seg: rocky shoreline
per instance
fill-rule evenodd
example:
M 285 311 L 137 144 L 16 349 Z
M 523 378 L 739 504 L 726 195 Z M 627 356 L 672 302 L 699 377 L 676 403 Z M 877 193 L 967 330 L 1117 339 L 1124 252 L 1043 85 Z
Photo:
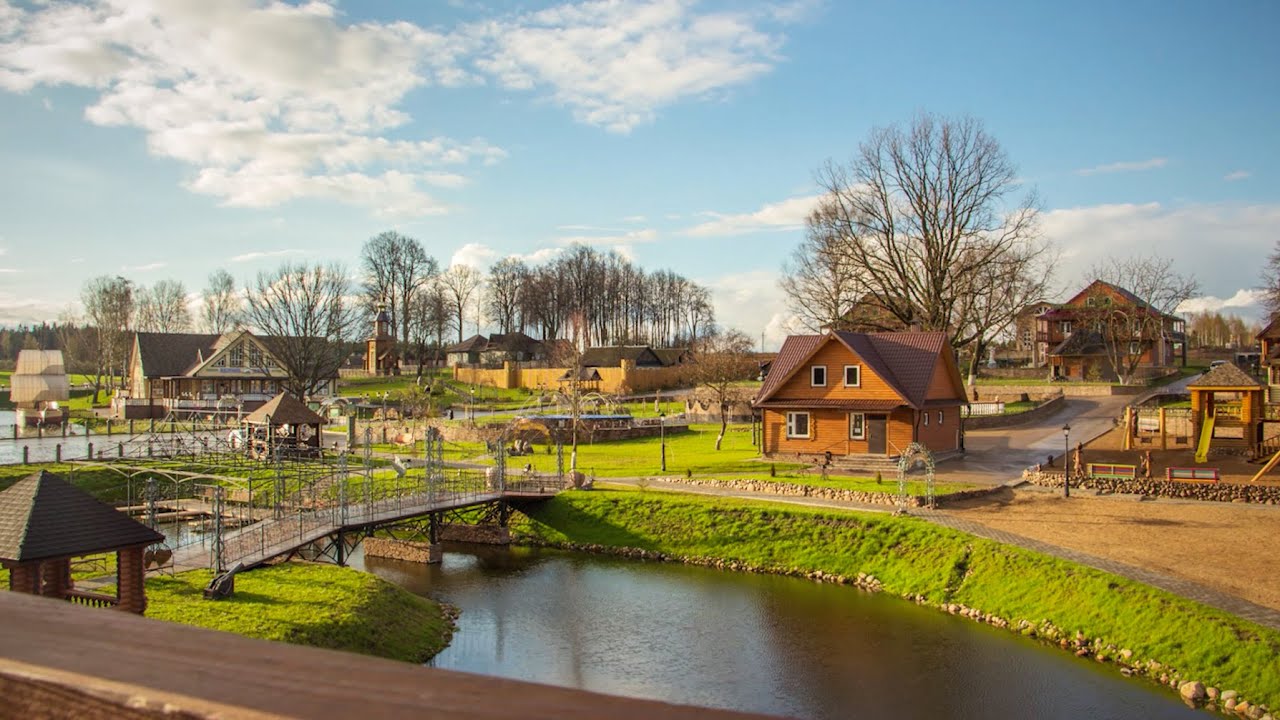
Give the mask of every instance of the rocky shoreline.
M 1073 479 L 1071 487 L 1097 491 L 1101 494 L 1124 494 L 1221 502 L 1251 503 L 1275 505 L 1280 504 L 1280 486 L 1251 485 L 1202 481 L 1170 481 L 1162 479 L 1110 479 L 1086 477 Z M 1062 489 L 1064 476 L 1061 472 L 1025 470 L 1022 477 L 1026 481 L 1037 486 Z
M 742 479 L 738 480 L 704 479 L 674 476 L 654 478 L 660 482 L 690 486 L 709 487 L 791 497 L 809 497 L 835 501 L 874 505 L 897 506 L 899 499 L 896 491 L 897 479 L 885 480 L 886 492 L 872 492 L 799 484 Z M 985 496 L 1003 490 L 1003 485 L 935 495 L 936 506 L 944 506 L 949 503 Z M 927 506 L 925 498 L 918 496 L 907 496 L 908 507 L 918 508 Z

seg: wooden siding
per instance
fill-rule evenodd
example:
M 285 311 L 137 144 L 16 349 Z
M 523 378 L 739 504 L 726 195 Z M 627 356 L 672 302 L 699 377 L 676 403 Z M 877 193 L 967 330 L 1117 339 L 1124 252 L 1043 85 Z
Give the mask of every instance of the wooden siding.
M 842 343 L 834 338 L 828 338 L 810 360 L 799 367 L 796 371 L 773 395 L 772 399 L 816 399 L 821 398 L 847 400 L 862 399 L 889 400 L 902 400 L 901 396 L 865 363 Z M 844 387 L 844 365 L 860 365 L 860 385 L 856 387 Z M 811 368 L 819 365 L 827 366 L 827 383 L 825 387 L 811 387 Z
M 925 397 L 929 400 L 946 399 L 965 400 L 965 391 L 953 355 L 948 349 L 944 348 L 937 362 Z
M 763 413 L 764 440 L 763 447 L 766 454 L 790 454 L 821 455 L 827 451 L 837 456 L 868 453 L 868 442 L 866 438 L 859 440 L 849 438 L 849 413 L 844 411 L 815 409 L 810 411 L 810 430 L 808 438 L 786 438 L 786 417 L 788 411 L 767 409 Z M 960 423 L 958 406 L 930 409 L 930 424 L 926 427 L 921 423 L 917 431 L 915 424 L 919 413 L 909 408 L 899 408 L 887 414 L 886 433 L 886 455 L 893 456 L 900 455 L 912 441 L 922 442 L 934 453 L 958 450 Z M 943 421 L 940 426 L 937 421 L 939 412 L 943 412 Z M 868 418 L 887 413 L 865 413 Z
M 944 452 L 959 449 L 960 412 L 958 406 L 948 407 L 932 408 L 926 411 L 929 415 L 929 423 L 926 427 L 923 423 L 919 426 L 918 441 L 935 453 Z M 942 413 L 942 423 L 939 425 L 939 413 Z

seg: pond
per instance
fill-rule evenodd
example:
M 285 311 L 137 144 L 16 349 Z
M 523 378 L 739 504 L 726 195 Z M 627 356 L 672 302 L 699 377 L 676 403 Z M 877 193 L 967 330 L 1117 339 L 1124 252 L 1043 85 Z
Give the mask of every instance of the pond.
M 442 565 L 427 566 L 356 555 L 353 563 L 416 593 L 459 606 L 461 613 L 453 643 L 430 663 L 438 667 L 671 702 L 807 718 L 874 717 L 1204 718 L 1155 685 L 1122 677 L 1115 668 L 1087 661 L 1009 633 L 895 599 L 840 586 L 790 578 L 733 573 L 673 564 L 651 563 L 554 551 L 449 545 Z

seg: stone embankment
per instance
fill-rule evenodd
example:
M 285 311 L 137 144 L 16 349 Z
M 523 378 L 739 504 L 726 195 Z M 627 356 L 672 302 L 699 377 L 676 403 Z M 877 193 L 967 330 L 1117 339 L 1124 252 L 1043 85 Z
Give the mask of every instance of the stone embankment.
M 1095 491 L 1101 494 L 1124 494 L 1209 501 L 1266 504 L 1275 505 L 1280 504 L 1280 486 L 1269 486 L 1201 481 L 1171 481 L 1163 479 L 1111 479 L 1087 477 L 1072 479 L 1072 487 Z M 1054 488 L 1062 488 L 1064 475 L 1060 472 L 1025 470 L 1022 478 L 1033 485 Z
M 658 481 L 691 486 L 697 486 L 792 497 L 808 497 L 836 501 L 870 505 L 896 506 L 898 502 L 896 479 L 884 480 L 884 492 L 869 492 L 809 485 L 746 479 L 730 480 L 690 478 L 675 476 L 657 478 Z M 936 505 L 943 506 L 949 503 L 983 496 L 1002 490 L 1000 486 L 935 495 Z M 907 496 L 908 507 L 926 507 L 926 498 L 917 496 Z
M 1012 631 L 1071 652 L 1077 656 L 1118 666 L 1122 675 L 1143 677 L 1178 692 L 1188 705 L 1230 712 L 1250 720 L 1274 720 L 1267 706 L 1248 702 L 1235 690 L 1220 691 L 1197 680 L 1186 678 L 1176 669 L 1153 659 L 1139 658 L 1131 649 L 1119 647 L 1100 638 L 1091 638 L 1081 631 L 1070 632 L 1047 620 L 1008 619 L 959 603 L 934 601 L 921 594 L 906 593 L 902 597 L 906 600 L 1001 629 Z M 572 542 L 549 542 L 533 537 L 520 537 L 522 544 L 648 561 L 671 562 L 732 571 L 800 577 L 814 581 L 853 586 L 868 592 L 883 592 L 881 580 L 865 573 L 849 576 L 814 570 L 760 565 L 712 557 L 683 556 L 636 548 Z

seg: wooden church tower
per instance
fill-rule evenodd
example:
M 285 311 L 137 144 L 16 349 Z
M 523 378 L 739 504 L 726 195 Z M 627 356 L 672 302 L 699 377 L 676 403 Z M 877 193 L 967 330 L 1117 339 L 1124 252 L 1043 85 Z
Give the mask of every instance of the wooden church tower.
M 365 371 L 371 375 L 387 375 L 398 374 L 399 367 L 395 336 L 390 327 L 390 320 L 385 303 L 380 302 L 377 306 L 372 335 L 367 339 L 367 346 L 365 360 Z

